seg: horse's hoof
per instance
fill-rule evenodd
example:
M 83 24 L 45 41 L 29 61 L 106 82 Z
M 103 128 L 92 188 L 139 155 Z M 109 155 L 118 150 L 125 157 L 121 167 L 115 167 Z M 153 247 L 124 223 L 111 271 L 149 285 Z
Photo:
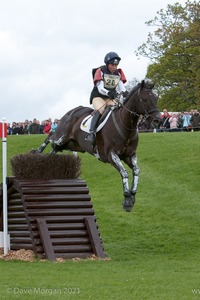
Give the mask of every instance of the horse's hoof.
M 39 150 L 41 149 L 32 149 L 30 152 L 30 153 L 35 154 L 40 154 L 43 153 Z
M 124 197 L 126 198 L 130 198 L 131 196 L 131 192 L 128 190 L 127 189 L 124 193 Z
M 127 212 L 131 212 L 135 201 L 134 197 L 130 196 L 132 197 L 125 197 L 125 199 L 123 201 L 122 206 L 123 204 L 123 209 Z
M 30 152 L 30 153 L 37 154 L 39 153 L 39 151 L 35 149 L 32 149 Z

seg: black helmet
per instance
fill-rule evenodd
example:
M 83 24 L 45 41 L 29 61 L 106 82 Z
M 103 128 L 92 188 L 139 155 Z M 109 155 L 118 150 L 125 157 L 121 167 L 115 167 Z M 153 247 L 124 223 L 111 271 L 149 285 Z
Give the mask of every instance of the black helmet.
M 118 54 L 114 52 L 111 52 L 107 53 L 104 59 L 104 61 L 106 65 L 109 64 L 114 64 L 118 65 L 121 59 L 118 55 Z

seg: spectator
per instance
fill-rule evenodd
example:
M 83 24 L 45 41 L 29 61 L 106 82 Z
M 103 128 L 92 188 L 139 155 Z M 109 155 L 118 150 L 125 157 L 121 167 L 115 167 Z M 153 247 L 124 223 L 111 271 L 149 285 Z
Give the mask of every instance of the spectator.
M 30 134 L 30 128 L 33 122 L 30 120 L 28 123 L 28 134 Z
M 17 124 L 16 122 L 12 122 L 12 134 L 15 135 L 18 133 Z
M 28 128 L 28 120 L 26 119 L 22 124 L 23 127 L 22 132 L 24 134 L 28 134 L 29 133 Z
M 32 124 L 30 124 L 30 134 L 38 134 L 39 132 L 39 126 L 36 118 L 34 118 Z
M 7 135 L 12 135 L 12 126 L 11 128 L 10 123 L 7 123 Z
M 191 124 L 190 119 L 191 121 L 191 116 L 189 112 L 185 112 L 183 116 L 183 130 L 186 131 L 191 130 L 192 125 Z
M 181 112 L 177 114 L 177 128 L 181 131 L 182 131 L 183 125 L 183 118 L 184 112 Z
M 58 125 L 58 119 L 55 119 L 53 123 L 51 125 L 51 132 L 55 132 L 56 129 Z
M 46 120 L 45 123 L 43 132 L 46 134 L 50 134 L 49 133 L 51 129 L 51 124 L 49 120 Z
M 167 110 L 165 109 L 164 108 L 162 118 L 162 122 L 160 127 L 162 130 L 163 131 L 168 131 L 170 128 L 169 118 L 171 117 Z
M 199 131 L 200 129 L 200 114 L 197 109 L 195 109 L 192 116 L 191 117 L 190 121 L 193 129 L 195 131 Z
M 40 134 L 44 134 L 45 121 L 43 120 L 40 125 L 39 132 Z
M 171 131 L 177 131 L 177 129 L 178 119 L 176 114 L 171 114 L 173 115 L 169 118 L 170 128 Z
M 22 122 L 18 122 L 20 123 L 17 123 L 17 134 L 23 134 L 23 127 Z

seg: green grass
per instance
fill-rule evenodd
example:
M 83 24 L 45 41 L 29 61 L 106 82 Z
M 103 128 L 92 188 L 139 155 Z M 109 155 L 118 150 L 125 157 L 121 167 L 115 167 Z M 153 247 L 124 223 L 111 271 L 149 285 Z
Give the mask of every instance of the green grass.
M 131 213 L 127 213 L 122 210 L 122 199 L 123 201 L 121 178 L 115 169 L 108 164 L 104 164 L 88 154 L 81 154 L 81 178 L 87 182 L 105 249 L 110 260 L 100 261 L 83 260 L 79 261 L 68 261 L 64 263 L 40 262 L 0 261 L 0 295 L 1 299 L 35 299 L 47 298 L 56 299 L 118 299 L 177 300 L 200 299 L 200 281 L 199 277 L 200 263 L 200 241 L 199 237 L 200 219 L 200 162 L 199 158 L 200 150 L 200 132 L 186 133 L 141 133 L 138 151 L 138 161 L 141 172 L 139 186 L 134 209 Z M 8 137 L 8 162 L 13 155 L 27 152 L 31 149 L 37 147 L 43 140 L 44 136 L 14 136 Z M 11 173 L 8 163 L 9 176 Z

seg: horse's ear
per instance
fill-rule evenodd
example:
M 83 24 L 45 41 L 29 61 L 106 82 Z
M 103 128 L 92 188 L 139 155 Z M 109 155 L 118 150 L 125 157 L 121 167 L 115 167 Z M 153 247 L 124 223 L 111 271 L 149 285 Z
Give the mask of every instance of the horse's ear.
M 145 85 L 145 80 L 142 80 L 141 83 L 141 89 L 143 89 Z
M 153 88 L 155 84 L 149 79 L 144 79 L 146 80 L 142 80 L 141 85 L 141 89 L 144 88 L 149 89 L 153 89 Z

